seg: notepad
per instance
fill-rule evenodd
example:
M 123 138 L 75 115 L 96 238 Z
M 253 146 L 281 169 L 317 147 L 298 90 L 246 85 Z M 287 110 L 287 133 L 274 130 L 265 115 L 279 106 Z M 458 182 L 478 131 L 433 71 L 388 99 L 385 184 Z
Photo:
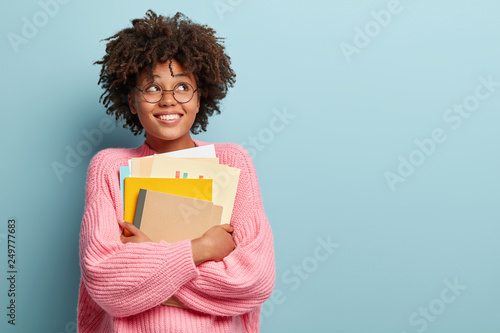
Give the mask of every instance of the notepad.
M 202 236 L 211 227 L 219 224 L 222 216 L 222 207 L 215 205 L 209 201 L 165 193 L 149 190 L 141 189 L 139 193 L 134 221 L 134 225 L 146 234 L 152 241 L 157 242 L 163 240 L 169 243 L 173 243 L 188 239 L 194 239 Z

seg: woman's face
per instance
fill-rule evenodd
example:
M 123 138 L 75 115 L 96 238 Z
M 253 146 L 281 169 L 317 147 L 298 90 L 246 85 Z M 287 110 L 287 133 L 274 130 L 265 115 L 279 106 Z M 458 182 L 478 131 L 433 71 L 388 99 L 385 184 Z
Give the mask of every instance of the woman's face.
M 146 133 L 146 141 L 150 147 L 158 153 L 175 150 L 194 147 L 194 143 L 191 139 L 189 131 L 193 124 L 200 107 L 198 93 L 195 92 L 191 100 L 185 103 L 179 103 L 173 96 L 172 91 L 177 84 L 182 83 L 189 83 L 196 91 L 197 87 L 193 73 L 188 73 L 184 66 L 175 60 L 171 60 L 163 63 L 158 63 L 155 68 L 151 76 L 146 70 L 140 73 L 136 84 L 137 88 L 144 90 L 146 85 L 153 82 L 156 83 L 164 89 L 163 96 L 158 102 L 150 103 L 143 98 L 143 93 L 137 89 L 133 89 L 128 96 L 129 105 L 132 113 L 137 115 Z M 176 96 L 180 101 L 180 92 Z

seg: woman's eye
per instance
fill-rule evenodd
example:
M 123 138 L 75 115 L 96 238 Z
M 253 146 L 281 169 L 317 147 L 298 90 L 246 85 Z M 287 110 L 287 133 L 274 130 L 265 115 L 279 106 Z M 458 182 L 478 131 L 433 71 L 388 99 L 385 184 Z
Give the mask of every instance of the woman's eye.
M 148 85 L 145 89 L 146 92 L 153 93 L 161 91 L 158 85 L 152 84 L 154 85 Z
M 181 83 L 177 85 L 175 89 L 176 89 L 177 92 L 186 92 L 190 91 L 190 86 L 188 84 L 184 83 Z

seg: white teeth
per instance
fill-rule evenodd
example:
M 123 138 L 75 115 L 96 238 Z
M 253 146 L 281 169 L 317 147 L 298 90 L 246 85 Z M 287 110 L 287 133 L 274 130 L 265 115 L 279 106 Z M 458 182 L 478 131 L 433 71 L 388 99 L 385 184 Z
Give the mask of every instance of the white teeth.
M 180 115 L 178 114 L 170 114 L 168 115 L 160 115 L 159 119 L 160 118 L 162 120 L 171 120 L 180 118 Z

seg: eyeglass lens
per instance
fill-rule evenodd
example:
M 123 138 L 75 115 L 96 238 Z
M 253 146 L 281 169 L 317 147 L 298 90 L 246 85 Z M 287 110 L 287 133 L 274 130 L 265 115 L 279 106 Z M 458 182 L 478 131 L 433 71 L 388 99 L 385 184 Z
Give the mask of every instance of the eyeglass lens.
M 179 103 L 185 103 L 189 102 L 192 98 L 194 94 L 194 90 L 192 86 L 188 83 L 183 82 L 176 84 L 173 90 L 164 90 L 158 83 L 153 82 L 146 84 L 143 88 L 143 95 L 146 101 L 151 103 L 155 103 L 159 102 L 162 98 L 165 92 L 172 92 L 174 99 Z

